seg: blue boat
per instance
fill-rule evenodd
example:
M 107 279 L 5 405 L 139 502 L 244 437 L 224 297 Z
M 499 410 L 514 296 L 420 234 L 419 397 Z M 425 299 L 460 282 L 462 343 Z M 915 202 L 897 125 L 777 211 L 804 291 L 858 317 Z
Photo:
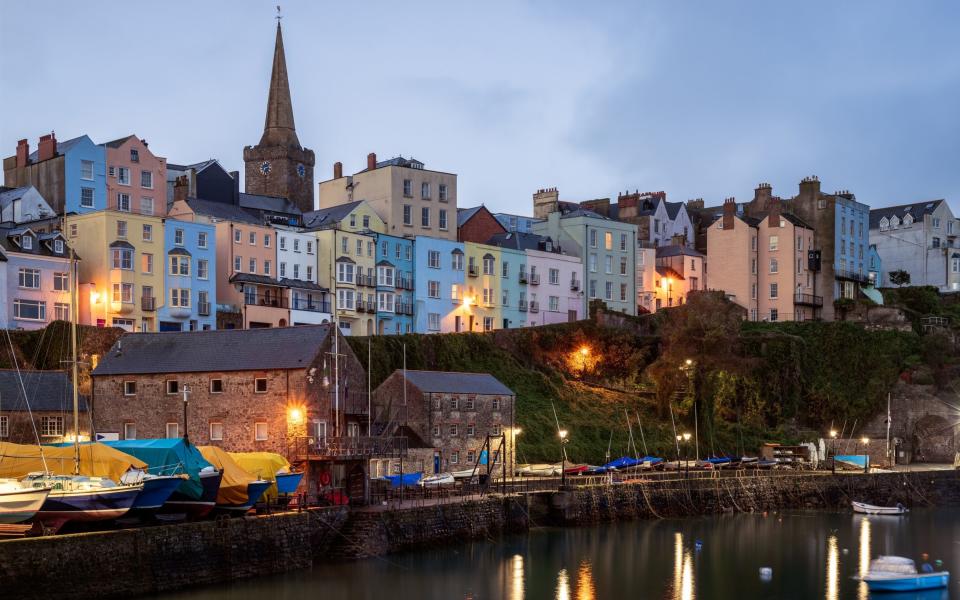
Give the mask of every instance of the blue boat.
M 247 484 L 247 500 L 242 504 L 232 504 L 220 503 L 216 504 L 216 510 L 223 511 L 234 514 L 243 514 L 250 510 L 273 483 L 272 481 L 257 480 Z
M 304 473 L 302 472 L 278 473 L 276 475 L 276 483 L 279 494 L 290 494 L 295 492 L 299 485 L 303 477 Z
M 34 485 L 53 487 L 42 507 L 36 514 L 35 518 L 56 528 L 68 521 L 95 521 L 119 518 L 126 514 L 131 508 L 142 489 L 142 485 L 117 485 L 112 482 L 98 478 L 54 476 L 46 476 L 33 479 Z
M 882 556 L 872 561 L 868 573 L 861 578 L 871 592 L 910 592 L 939 589 L 947 587 L 949 583 L 949 572 L 945 571 L 921 573 L 917 571 L 913 560 L 907 558 L 892 556 Z
M 391 475 L 383 476 L 384 479 L 390 482 L 391 487 L 397 488 L 400 487 L 415 486 L 419 484 L 423 476 L 423 472 L 417 472 L 413 473 L 409 473 L 400 475 Z
M 222 480 L 223 473 L 210 466 L 200 472 L 199 477 L 201 485 L 200 496 L 194 496 L 192 488 L 186 489 L 182 483 L 174 492 L 160 510 L 161 513 L 173 515 L 182 515 L 189 519 L 199 519 L 210 513 L 216 505 L 216 500 Z
M 183 481 L 184 477 L 176 476 L 151 476 L 149 475 L 144 477 L 142 490 L 135 500 L 130 511 L 153 511 L 161 508 L 179 487 Z

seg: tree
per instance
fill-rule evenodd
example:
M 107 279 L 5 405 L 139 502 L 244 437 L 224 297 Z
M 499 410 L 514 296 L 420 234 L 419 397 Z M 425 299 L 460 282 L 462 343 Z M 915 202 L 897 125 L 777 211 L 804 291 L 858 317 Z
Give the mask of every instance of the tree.
M 909 285 L 911 281 L 910 273 L 902 269 L 897 270 L 889 272 L 889 276 L 890 282 L 899 287 L 901 287 L 904 285 Z

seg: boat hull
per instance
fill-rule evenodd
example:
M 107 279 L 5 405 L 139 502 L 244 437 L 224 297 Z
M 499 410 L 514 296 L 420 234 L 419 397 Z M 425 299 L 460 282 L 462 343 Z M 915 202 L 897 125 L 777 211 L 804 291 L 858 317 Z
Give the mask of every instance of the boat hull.
M 141 490 L 141 486 L 120 486 L 111 488 L 72 491 L 52 490 L 34 517 L 43 522 L 58 522 L 75 521 L 82 522 L 107 520 L 121 517 L 129 511 Z
M 202 473 L 200 477 L 202 492 L 199 498 L 193 497 L 180 491 L 179 487 L 171 495 L 167 501 L 161 508 L 159 512 L 165 514 L 182 514 L 191 519 L 199 519 L 210 513 L 215 507 L 217 494 L 223 477 L 222 472 L 215 472 L 211 474 Z
M 51 490 L 47 488 L 25 488 L 23 489 L 0 493 L 0 524 L 10 524 L 21 523 L 32 519 L 44 504 Z
M 871 578 L 869 575 L 863 578 L 870 591 L 917 591 L 944 588 L 949 584 L 949 572 L 939 572 L 926 574 L 906 575 L 899 577 L 885 577 Z
M 906 514 L 909 510 L 900 505 L 892 507 L 886 507 L 878 506 L 857 502 L 852 502 L 852 505 L 854 512 L 863 514 L 874 515 L 891 515 L 893 516 Z
M 270 481 L 255 481 L 247 484 L 247 501 L 240 505 L 232 504 L 227 504 L 217 503 L 215 508 L 219 511 L 242 514 L 250 510 L 273 483 Z
M 302 472 L 292 472 L 290 473 L 281 473 L 276 475 L 276 481 L 277 489 L 279 494 L 288 494 L 295 493 L 303 477 L 304 473 Z
M 180 477 L 167 476 L 144 478 L 142 490 L 135 500 L 131 510 L 140 511 L 150 511 L 160 509 L 177 489 L 183 481 Z

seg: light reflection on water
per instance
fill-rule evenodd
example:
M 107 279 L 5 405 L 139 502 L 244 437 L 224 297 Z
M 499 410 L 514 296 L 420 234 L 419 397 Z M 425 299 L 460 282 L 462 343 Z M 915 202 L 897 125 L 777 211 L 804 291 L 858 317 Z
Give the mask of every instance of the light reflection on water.
M 319 566 L 313 569 L 268 578 L 245 580 L 156 597 L 165 600 L 293 600 L 305 598 L 368 600 L 390 597 L 429 600 L 456 598 L 526 600 L 602 600 L 626 598 L 654 598 L 660 600 L 730 599 L 737 600 L 794 600 L 824 597 L 828 600 L 871 599 L 862 583 L 852 578 L 865 572 L 877 554 L 893 554 L 918 558 L 921 551 L 946 561 L 945 568 L 960 574 L 960 552 L 956 552 L 955 540 L 960 540 L 960 509 L 915 510 L 906 517 L 867 519 L 844 513 L 798 513 L 735 515 L 679 520 L 646 521 L 585 528 L 536 530 L 527 535 L 395 555 L 353 563 Z M 949 600 L 948 590 L 917 596 L 886 596 L 881 600 Z M 763 581 L 758 571 L 767 566 L 774 575 Z M 251 545 L 251 557 L 259 550 Z

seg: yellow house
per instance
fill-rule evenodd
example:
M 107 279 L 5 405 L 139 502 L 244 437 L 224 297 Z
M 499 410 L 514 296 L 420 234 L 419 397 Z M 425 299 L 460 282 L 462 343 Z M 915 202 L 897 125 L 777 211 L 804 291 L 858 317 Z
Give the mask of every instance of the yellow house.
M 376 277 L 377 233 L 385 233 L 386 228 L 383 221 L 365 201 L 358 201 L 306 213 L 303 218 L 305 229 L 313 231 L 317 238 L 318 258 L 318 283 L 331 290 L 333 301 L 333 310 L 345 335 L 373 335 L 376 331 Z
M 157 331 L 157 311 L 163 304 L 166 297 L 164 286 L 164 222 L 162 218 L 120 211 L 107 210 L 78 215 L 69 215 L 65 218 L 68 241 L 82 259 L 79 263 L 79 280 L 90 287 L 89 298 L 80 299 L 83 307 L 88 301 L 91 322 L 99 326 L 117 326 L 129 331 Z
M 470 306 L 470 313 L 464 326 L 467 331 L 490 331 L 501 328 L 502 314 L 500 297 L 502 293 L 501 274 L 503 268 L 501 262 L 502 252 L 500 247 L 470 242 L 465 242 L 464 247 L 466 258 L 466 273 L 465 290 L 461 290 L 461 297 L 465 299 L 464 306 Z

